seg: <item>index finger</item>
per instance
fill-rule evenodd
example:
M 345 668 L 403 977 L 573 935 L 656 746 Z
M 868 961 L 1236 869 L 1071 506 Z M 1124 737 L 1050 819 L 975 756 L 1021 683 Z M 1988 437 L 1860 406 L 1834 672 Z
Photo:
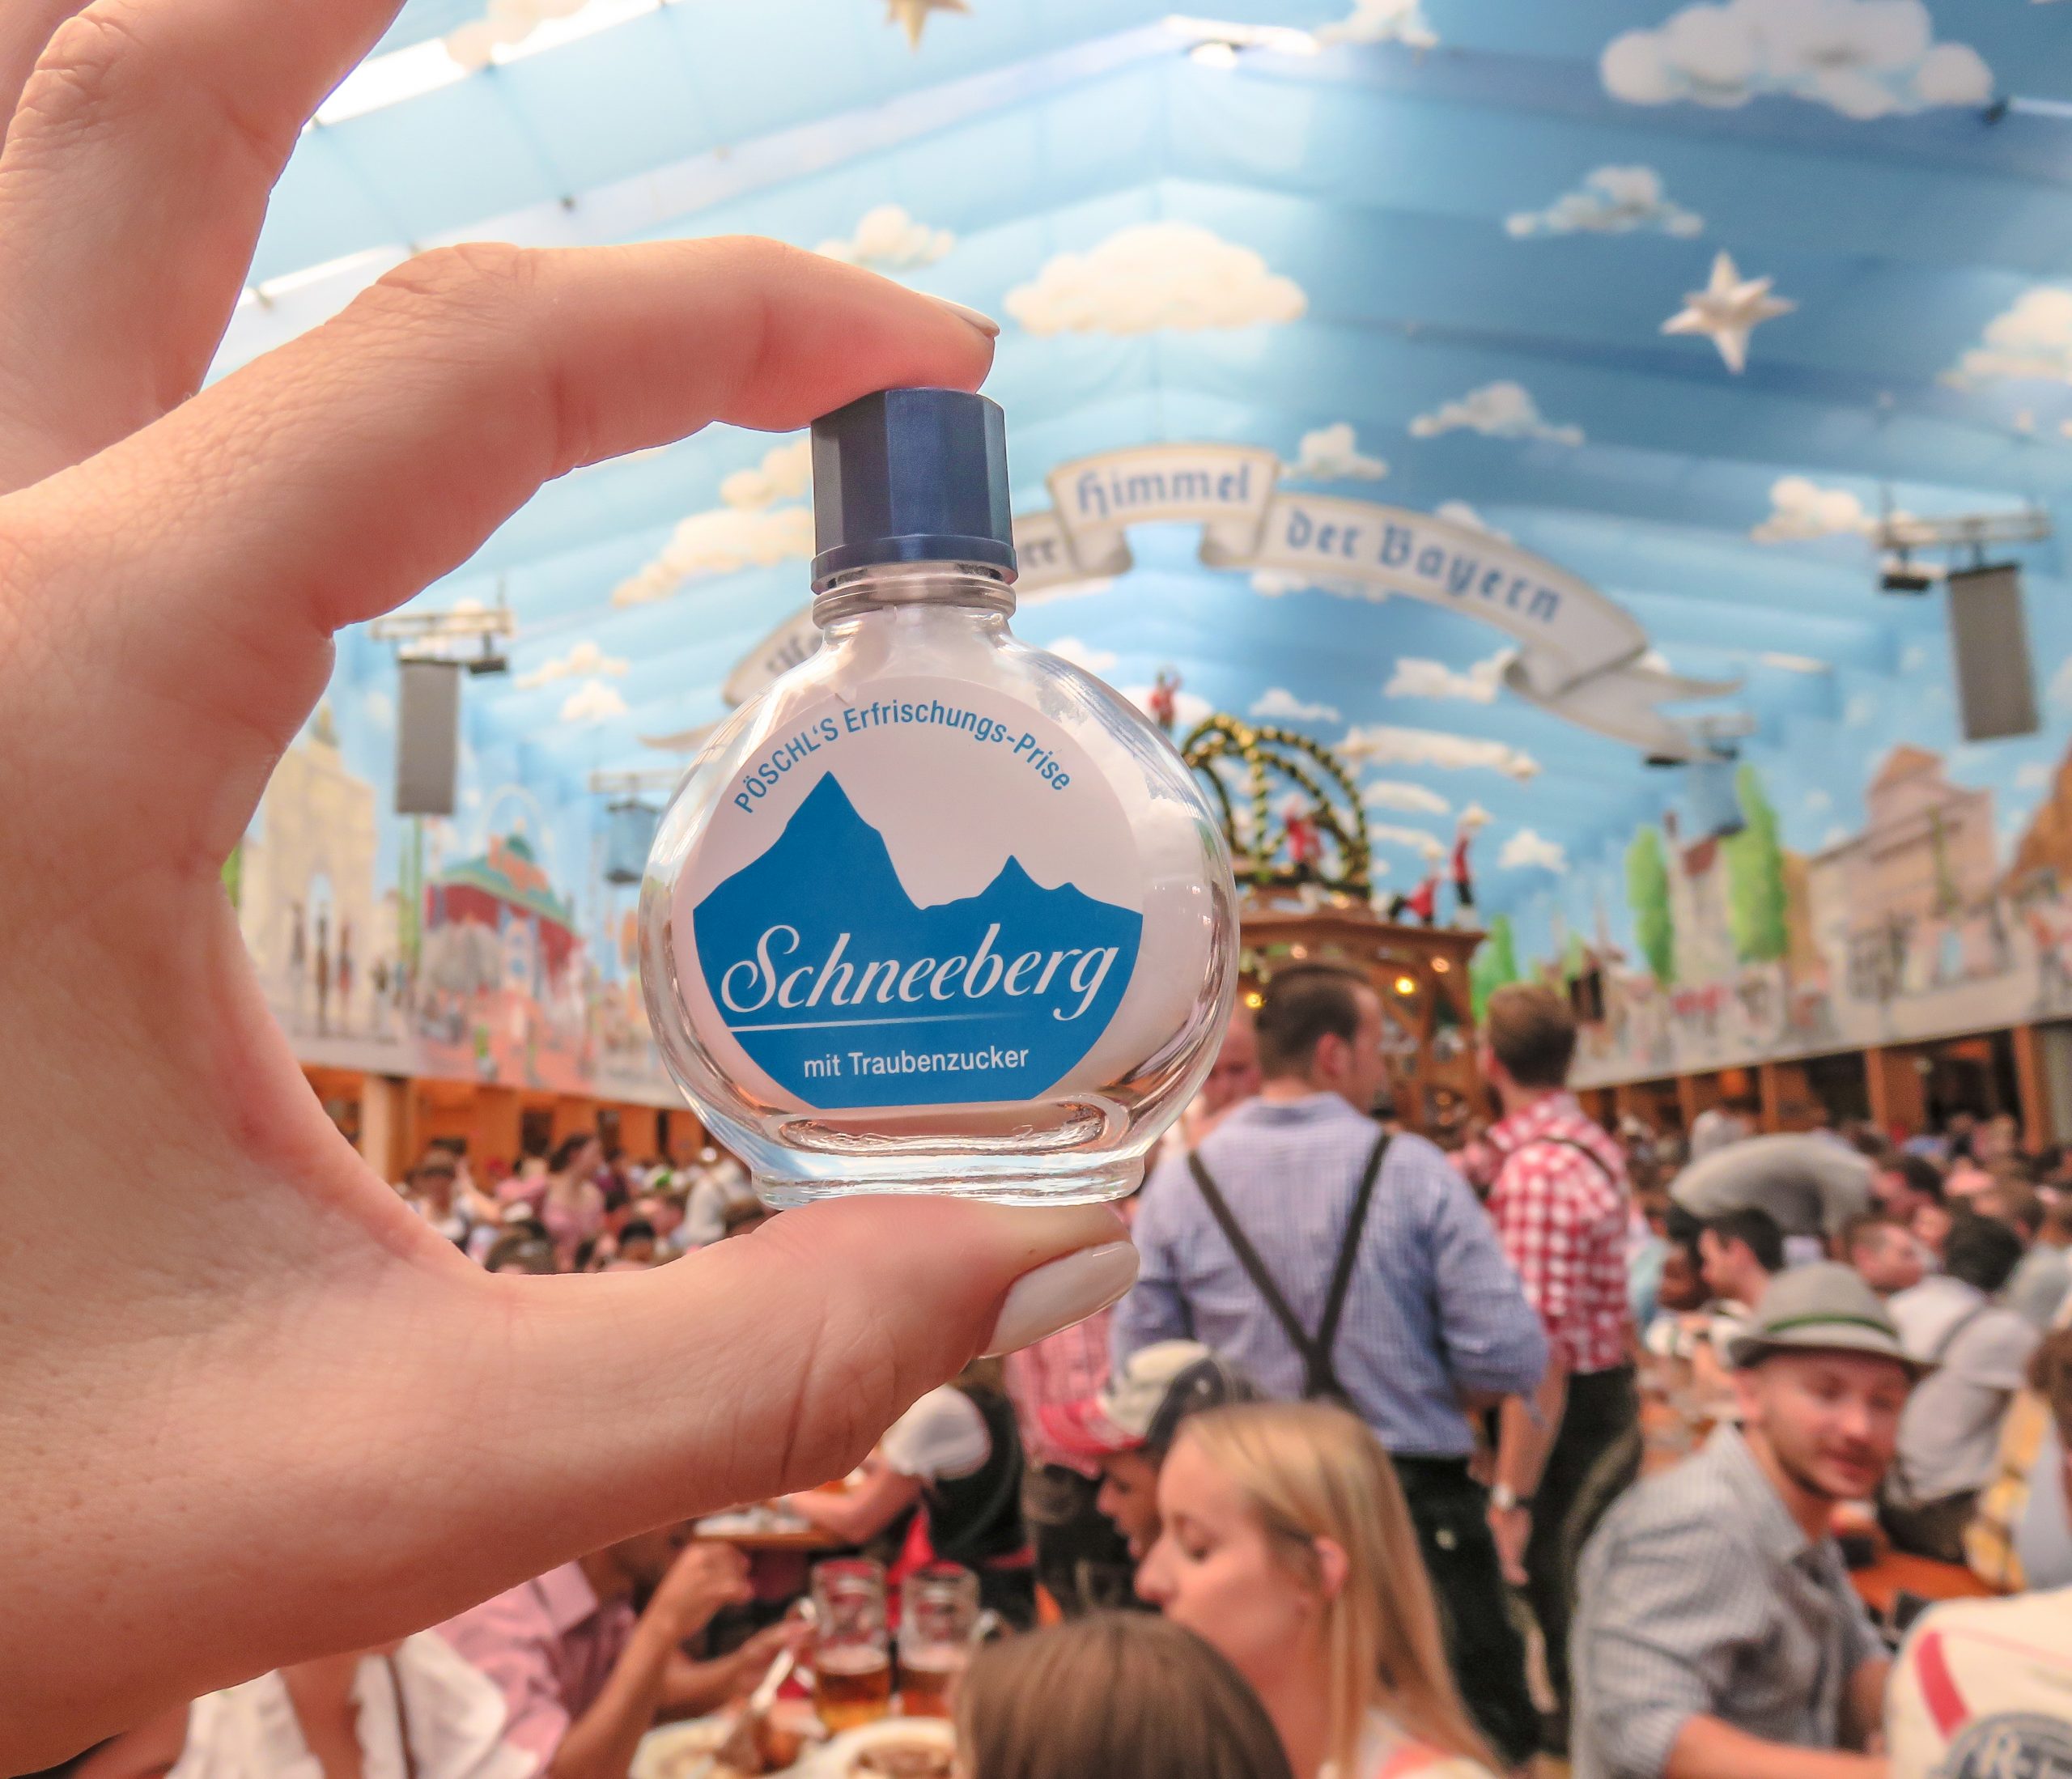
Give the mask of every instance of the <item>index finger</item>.
M 713 420 L 788 430 L 874 388 L 920 383 L 975 388 L 991 364 L 991 336 L 952 308 L 874 275 L 769 241 L 737 239 L 545 253 L 486 247 L 445 250 L 399 268 L 334 321 L 229 378 L 100 456 L 0 504 L 24 512 L 33 553 L 47 565 L 40 592 L 123 662 L 91 713 L 106 761 L 188 754 L 185 770 L 163 788 L 162 818 L 183 826 L 165 840 L 228 851 L 251 813 L 219 795 L 224 783 L 257 786 L 321 691 L 329 633 L 393 607 L 465 559 L 541 482 L 584 464 L 681 438 Z

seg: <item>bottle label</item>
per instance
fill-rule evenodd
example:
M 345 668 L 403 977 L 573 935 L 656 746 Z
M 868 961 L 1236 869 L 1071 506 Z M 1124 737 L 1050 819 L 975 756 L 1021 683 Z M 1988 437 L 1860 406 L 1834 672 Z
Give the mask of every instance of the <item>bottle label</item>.
M 1071 1075 L 1115 1017 L 1136 964 L 1143 921 L 1141 859 L 1119 798 L 1069 733 L 1028 705 L 991 688 L 945 678 L 902 677 L 872 681 L 796 712 L 735 772 L 675 890 L 674 926 L 695 956 L 679 972 L 701 1037 L 729 1073 L 745 1062 L 802 1110 L 829 1110 L 1026 1101 L 1043 1097 Z

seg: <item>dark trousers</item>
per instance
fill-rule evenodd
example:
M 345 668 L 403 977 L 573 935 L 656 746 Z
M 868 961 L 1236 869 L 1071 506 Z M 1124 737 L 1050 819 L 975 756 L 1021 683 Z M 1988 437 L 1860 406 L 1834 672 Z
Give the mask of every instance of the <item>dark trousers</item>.
M 1068 1618 L 1095 1609 L 1131 1605 L 1134 1598 L 1134 1570 L 1127 1542 L 1094 1505 L 1100 1484 L 1063 1466 L 1032 1467 L 1025 1480 L 1022 1497 L 1023 1515 L 1032 1536 L 1035 1557 L 1034 1577 Z
M 1471 1477 L 1466 1459 L 1398 1455 L 1394 1461 L 1418 1535 L 1441 1619 L 1450 1662 L 1466 1703 L 1478 1727 L 1506 1766 L 1522 1765 L 1538 1749 L 1540 1725 L 1526 1683 L 1524 1642 L 1509 1615 L 1506 1591 L 1488 1520 L 1488 1492 Z
M 1565 1717 L 1569 1698 L 1569 1637 L 1574 1597 L 1576 1564 L 1589 1529 L 1577 1522 L 1582 1511 L 1597 1516 L 1637 1477 L 1641 1449 L 1633 1436 L 1637 1426 L 1637 1398 L 1632 1367 L 1570 1377 L 1563 1419 L 1536 1492 L 1531 1536 L 1525 1555 L 1528 1600 L 1545 1641 L 1547 1671 L 1560 1713 Z

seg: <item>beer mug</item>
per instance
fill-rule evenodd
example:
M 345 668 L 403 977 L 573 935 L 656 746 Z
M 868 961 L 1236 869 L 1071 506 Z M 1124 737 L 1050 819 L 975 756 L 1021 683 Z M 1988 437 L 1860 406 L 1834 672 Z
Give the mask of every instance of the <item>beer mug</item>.
M 825 1560 L 813 1571 L 812 1594 L 817 1619 L 814 1656 L 814 1704 L 822 1722 L 833 1734 L 885 1717 L 890 1705 L 891 1675 L 887 1633 L 885 1575 L 881 1565 L 865 1558 Z
M 901 1709 L 906 1717 L 949 1717 L 953 1688 L 968 1661 L 971 1641 L 979 1609 L 979 1581 L 972 1571 L 953 1563 L 936 1562 L 911 1571 L 902 1582 L 899 1657 Z

